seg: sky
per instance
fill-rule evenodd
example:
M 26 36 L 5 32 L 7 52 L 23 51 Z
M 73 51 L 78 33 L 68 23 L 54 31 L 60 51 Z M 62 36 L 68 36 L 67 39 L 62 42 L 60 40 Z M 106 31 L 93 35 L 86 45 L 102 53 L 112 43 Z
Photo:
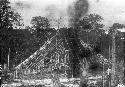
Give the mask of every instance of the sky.
M 61 26 L 63 27 L 67 27 L 68 25 L 68 17 L 67 10 L 68 6 L 73 4 L 76 0 L 10 0 L 14 9 L 19 12 L 24 20 L 25 25 L 29 25 L 32 17 L 39 16 L 46 16 L 54 19 L 51 19 L 52 27 L 57 27 L 57 20 L 61 17 L 60 21 L 63 21 Z M 98 14 L 102 16 L 104 20 L 103 22 L 108 30 L 109 25 L 110 27 L 113 23 L 117 23 L 116 22 L 125 24 L 125 0 L 88 0 L 89 6 L 89 12 L 87 13 L 94 13 Z M 49 15 L 52 14 L 54 15 Z
M 90 13 L 96 13 L 102 16 L 104 20 L 105 21 L 103 21 L 106 26 L 107 29 L 110 25 L 111 27 L 113 23 L 118 23 L 125 24 L 125 0 L 100 0 L 98 3 L 94 2 L 96 0 L 89 0 L 91 1 L 90 6 Z
M 21 13 L 21 15 L 24 20 L 25 25 L 29 25 L 32 17 L 39 16 L 46 17 L 46 16 L 52 19 L 50 19 L 52 27 L 57 27 L 57 20 L 63 21 L 62 24 L 63 22 L 62 26 L 63 25 L 62 27 L 67 27 L 68 25 L 67 19 L 68 20 L 67 12 L 66 10 L 69 5 L 70 4 L 74 1 L 72 0 L 11 0 L 12 6 L 14 9 L 20 13 Z

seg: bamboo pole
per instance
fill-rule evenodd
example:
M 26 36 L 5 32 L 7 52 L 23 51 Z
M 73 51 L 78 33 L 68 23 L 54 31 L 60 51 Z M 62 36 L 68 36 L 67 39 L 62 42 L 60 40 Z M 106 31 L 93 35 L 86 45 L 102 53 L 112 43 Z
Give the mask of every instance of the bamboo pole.
M 108 73 L 109 83 L 109 87 L 111 87 L 111 79 L 110 75 L 111 75 L 109 71 Z M 109 44 L 109 59 L 111 62 L 111 48 Z
M 103 79 L 102 77 L 103 81 L 103 87 L 104 87 L 105 83 L 104 85 L 105 78 L 104 80 L 104 60 L 103 63 Z
M 8 71 L 10 66 L 10 64 L 9 66 L 10 62 L 10 49 L 9 47 L 8 58 Z
M 115 29 L 112 35 L 112 74 L 111 85 L 114 86 L 115 84 L 115 71 L 116 63 L 115 65 L 116 61 L 116 55 L 115 50 L 116 52 L 115 45 L 115 39 L 116 31 Z

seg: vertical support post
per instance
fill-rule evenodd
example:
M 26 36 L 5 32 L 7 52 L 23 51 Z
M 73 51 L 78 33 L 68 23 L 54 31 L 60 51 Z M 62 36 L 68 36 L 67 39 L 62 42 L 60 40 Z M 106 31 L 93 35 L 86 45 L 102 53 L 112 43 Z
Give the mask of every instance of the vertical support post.
M 109 87 L 111 87 L 111 72 L 110 74 L 109 69 L 111 68 L 110 66 L 108 70 L 108 74 L 109 82 L 108 80 L 109 84 Z M 111 62 L 111 48 L 109 44 L 109 59 Z
M 10 65 L 9 67 L 10 59 L 10 49 L 9 47 L 8 58 L 8 71 L 9 69 Z
M 115 71 L 116 63 L 115 65 L 116 61 L 116 57 L 115 59 L 116 55 L 115 42 L 116 29 L 115 29 L 112 35 L 112 79 L 111 83 L 113 87 L 115 84 Z
M 104 87 L 105 83 L 104 85 L 105 80 L 104 69 L 104 60 L 103 63 L 103 74 L 102 78 L 103 82 L 103 87 Z
M 17 74 L 17 70 L 15 70 L 14 73 L 14 78 L 17 79 L 18 78 Z
M 123 50 L 124 56 L 123 54 L 124 60 L 124 65 L 125 63 L 125 32 L 123 32 L 123 38 L 124 36 L 123 41 Z M 124 66 L 124 79 L 125 77 L 125 64 Z

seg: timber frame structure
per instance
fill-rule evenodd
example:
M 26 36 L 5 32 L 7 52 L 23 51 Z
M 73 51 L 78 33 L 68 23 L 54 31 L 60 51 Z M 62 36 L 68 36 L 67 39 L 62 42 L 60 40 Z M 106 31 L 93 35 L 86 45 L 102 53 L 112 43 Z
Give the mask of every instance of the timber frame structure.
M 21 63 L 16 67 L 15 68 L 15 78 L 22 78 L 23 80 L 23 76 L 30 74 L 32 76 L 31 74 L 35 74 L 42 73 L 40 74 L 44 75 L 48 73 L 52 73 L 53 70 L 59 68 L 61 71 L 61 69 L 64 70 L 63 74 L 66 75 L 67 75 L 66 70 L 71 70 L 70 59 L 70 58 L 71 53 L 72 55 L 70 47 L 67 46 L 69 46 L 66 38 L 62 38 L 62 35 L 61 37 L 58 31 L 56 35 L 55 35 L 51 38 L 47 40 L 43 46 L 32 55 L 31 56 Z M 98 61 L 96 61 L 102 64 L 104 63 L 106 64 L 110 64 L 110 61 L 105 58 L 100 54 L 97 54 L 96 56 Z M 93 49 L 90 45 L 85 43 L 81 40 L 80 41 L 81 44 L 84 48 L 89 49 L 92 51 Z M 85 64 L 87 62 L 89 62 L 83 59 Z M 93 57 L 91 61 L 94 61 Z M 67 47 L 65 45 L 66 43 Z

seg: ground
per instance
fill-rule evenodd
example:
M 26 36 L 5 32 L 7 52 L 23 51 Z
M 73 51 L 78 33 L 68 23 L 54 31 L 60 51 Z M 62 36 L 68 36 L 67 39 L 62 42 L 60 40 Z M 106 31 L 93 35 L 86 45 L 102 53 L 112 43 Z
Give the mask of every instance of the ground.
M 7 84 L 7 83 L 2 84 L 2 86 L 0 87 L 53 87 L 53 85 L 51 79 L 37 80 L 23 80 L 15 79 L 14 81 Z M 61 85 L 61 87 L 79 87 L 80 79 L 81 78 L 74 78 L 76 79 L 72 78 L 68 79 L 66 78 L 62 78 L 60 79 Z M 125 87 L 123 84 L 119 84 L 115 87 Z M 90 83 L 94 84 L 95 83 L 95 79 L 94 81 L 90 81 Z M 94 87 L 96 87 L 95 85 Z
M 43 87 L 41 86 L 46 87 L 52 87 L 51 79 L 45 79 L 43 80 L 25 80 L 19 81 L 21 80 L 15 80 L 15 81 L 11 83 L 1 85 L 4 87 Z M 78 87 L 78 86 L 77 82 L 76 84 L 73 84 L 74 79 L 72 77 L 71 79 L 67 80 L 69 79 L 60 79 L 60 81 L 62 85 L 62 87 Z

